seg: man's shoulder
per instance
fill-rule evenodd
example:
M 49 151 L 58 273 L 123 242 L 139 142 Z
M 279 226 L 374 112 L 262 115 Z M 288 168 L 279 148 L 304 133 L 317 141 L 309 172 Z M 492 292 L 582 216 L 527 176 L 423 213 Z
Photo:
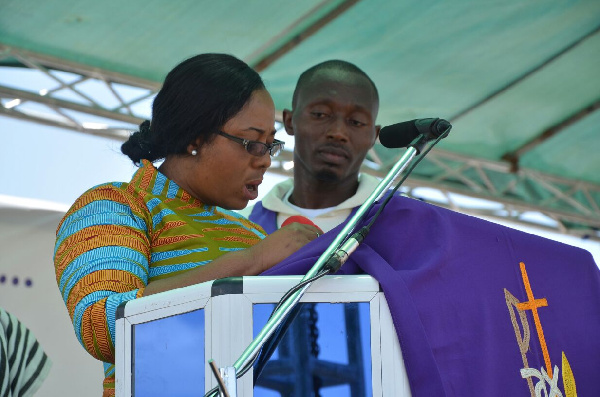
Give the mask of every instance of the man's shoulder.
M 359 187 L 367 188 L 370 190 L 374 190 L 376 186 L 380 183 L 380 179 L 372 175 L 364 173 L 361 173 L 359 179 Z

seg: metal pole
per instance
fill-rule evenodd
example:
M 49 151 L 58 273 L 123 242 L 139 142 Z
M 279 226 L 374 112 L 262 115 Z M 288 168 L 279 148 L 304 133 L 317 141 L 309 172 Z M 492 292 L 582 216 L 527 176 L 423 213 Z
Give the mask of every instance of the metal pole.
M 385 193 L 398 174 L 402 172 L 418 152 L 415 148 L 409 147 L 403 155 L 396 163 L 363 204 L 359 208 L 355 214 L 303 278 L 301 282 L 315 276 L 335 251 L 351 233 L 355 227 L 370 209 L 373 203 Z M 306 291 L 312 283 L 308 283 L 301 289 L 288 298 L 272 315 L 267 323 L 256 337 L 245 350 L 234 364 L 233 367 L 238 371 L 246 366 L 260 350 L 266 341 L 273 333 L 291 310 L 300 300 L 305 291 Z

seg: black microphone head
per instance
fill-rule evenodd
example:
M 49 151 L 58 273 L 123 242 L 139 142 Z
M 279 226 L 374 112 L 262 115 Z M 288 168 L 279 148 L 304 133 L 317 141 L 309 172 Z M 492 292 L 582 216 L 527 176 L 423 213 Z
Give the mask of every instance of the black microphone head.
M 450 128 L 451 124 L 447 120 L 436 118 L 425 118 L 423 119 L 416 119 L 399 123 L 384 127 L 381 129 L 379 137 L 380 142 L 384 147 L 391 148 L 397 148 L 408 147 L 413 140 L 422 134 L 429 140 L 437 138 Z
M 380 132 L 379 137 L 380 142 L 384 147 L 391 148 L 398 148 L 407 147 L 420 133 L 415 124 L 416 120 L 406 121 L 383 127 Z

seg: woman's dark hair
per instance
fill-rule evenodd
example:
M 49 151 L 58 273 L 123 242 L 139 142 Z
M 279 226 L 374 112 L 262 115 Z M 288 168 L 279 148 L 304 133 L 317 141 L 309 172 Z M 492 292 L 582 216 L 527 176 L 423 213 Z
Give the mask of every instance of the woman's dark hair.
M 121 147 L 121 151 L 137 164 L 143 159 L 151 161 L 159 160 L 171 154 L 185 154 L 188 145 L 200 138 L 201 145 L 211 141 L 224 124 L 241 110 L 256 90 L 265 89 L 264 83 L 258 73 L 242 61 L 233 56 L 225 54 L 208 53 L 195 56 L 184 61 L 169 72 L 162 87 L 155 98 L 152 107 L 152 122 L 144 121 L 140 126 Z

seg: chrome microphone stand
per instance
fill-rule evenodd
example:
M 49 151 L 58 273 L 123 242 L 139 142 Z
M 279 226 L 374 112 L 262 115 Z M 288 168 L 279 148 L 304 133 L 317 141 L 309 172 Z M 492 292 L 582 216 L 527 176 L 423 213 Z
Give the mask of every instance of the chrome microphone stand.
M 303 283 L 319 274 L 326 267 L 337 270 L 347 260 L 349 256 L 358 246 L 363 238 L 359 241 L 351 235 L 355 228 L 362 220 L 376 201 L 382 197 L 397 178 L 406 168 L 432 137 L 422 132 L 413 141 L 405 152 L 381 181 L 367 199 L 359 208 L 332 242 L 298 284 Z M 243 376 L 252 364 L 255 356 L 259 354 L 260 350 L 298 303 L 312 282 L 307 282 L 303 287 L 291 295 L 277 307 L 265 325 L 260 332 L 239 357 L 232 367 L 226 367 L 226 370 L 238 372 L 237 378 Z M 237 397 L 229 391 L 230 397 Z M 216 395 L 209 392 L 207 396 Z

